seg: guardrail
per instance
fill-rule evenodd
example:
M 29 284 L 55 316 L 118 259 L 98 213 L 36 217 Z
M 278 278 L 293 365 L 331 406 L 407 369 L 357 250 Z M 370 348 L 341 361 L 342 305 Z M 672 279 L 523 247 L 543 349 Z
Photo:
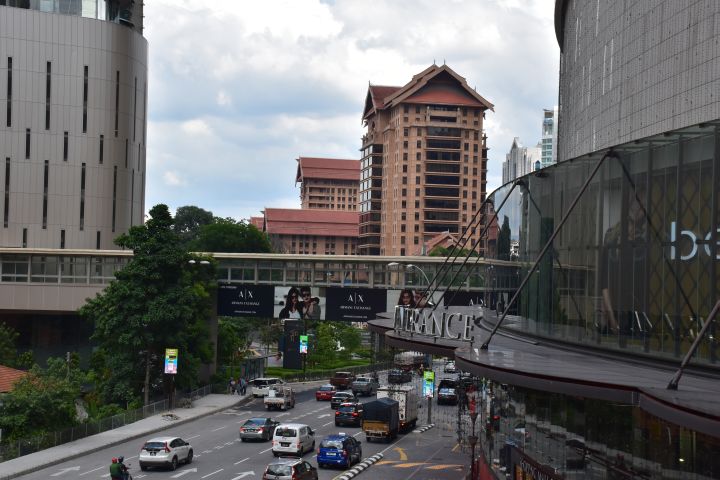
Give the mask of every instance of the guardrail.
M 33 437 L 0 444 L 0 463 L 15 458 L 93 435 L 118 428 L 145 418 L 170 410 L 170 404 L 168 399 L 164 399 L 139 408 L 108 417 L 93 421 L 89 421 L 70 428 Z M 192 407 L 192 401 L 209 394 L 219 387 L 215 385 L 210 385 L 188 392 L 180 392 L 176 394 L 174 407 Z

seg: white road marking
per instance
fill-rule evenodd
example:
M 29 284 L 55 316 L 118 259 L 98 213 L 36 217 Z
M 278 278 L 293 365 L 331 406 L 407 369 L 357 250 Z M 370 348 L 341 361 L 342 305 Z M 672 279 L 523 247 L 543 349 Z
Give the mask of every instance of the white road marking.
M 204 450 L 206 451 L 201 451 L 203 452 L 201 453 L 208 454 L 213 452 L 210 450 Z
M 79 476 L 82 476 L 96 471 L 101 469 L 106 468 L 106 466 L 102 466 L 92 470 L 82 473 L 80 473 Z
M 321 415 L 317 417 L 318 419 L 322 418 L 329 417 L 332 415 L 330 414 L 323 414 L 325 415 Z
M 233 441 L 229 441 L 231 442 L 226 442 L 225 445 L 228 446 L 233 444 L 235 442 Z
M 197 473 L 197 468 L 191 468 L 193 469 L 188 469 L 181 471 L 180 472 L 176 474 L 171 476 L 170 478 L 178 478 L 183 476 L 189 473 Z
M 324 426 L 322 427 L 327 426 L 333 423 L 335 421 L 330 421 L 332 422 L 329 422 L 325 424 L 321 425 Z
M 236 465 L 244 462 L 250 459 L 249 458 L 249 457 L 234 463 L 234 465 Z
M 353 435 L 353 437 L 355 437 L 362 434 L 363 432 L 364 431 L 360 431 Z
M 195 436 L 188 437 L 187 440 L 193 439 L 201 436 L 199 435 L 193 435 Z
M 225 469 L 220 469 L 216 471 L 201 477 L 201 479 L 203 479 L 212 475 L 216 473 L 218 473 L 224 470 Z
M 76 466 L 74 467 L 70 467 L 62 469 L 56 473 L 55 473 L 51 475 L 50 476 L 54 477 L 62 475 L 70 471 L 79 471 L 81 467 L 80 466 Z
M 224 448 L 224 445 L 219 445 L 221 446 L 215 446 L 214 449 L 218 450 Z
M 125 456 L 125 460 L 132 459 L 138 457 L 138 455 L 134 455 L 136 456 L 126 457 Z
M 213 430 L 210 431 L 213 432 L 218 431 L 227 427 L 227 425 L 223 425 L 225 426 L 222 426 Z
M 289 413 L 281 413 L 283 414 L 276 415 L 276 419 L 277 418 L 289 415 Z
M 261 453 L 265 453 L 273 449 L 272 448 L 272 447 L 269 448 L 260 452 Z

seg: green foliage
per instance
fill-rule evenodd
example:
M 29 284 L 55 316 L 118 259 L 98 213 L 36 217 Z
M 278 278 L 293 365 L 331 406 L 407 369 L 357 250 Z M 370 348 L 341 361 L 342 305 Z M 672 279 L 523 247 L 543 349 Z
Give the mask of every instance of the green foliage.
M 320 367 L 311 367 L 306 369 L 305 373 L 308 375 L 323 374 L 327 374 L 328 378 L 336 371 L 346 370 L 352 367 L 356 367 L 365 366 L 370 364 L 369 360 L 365 359 L 357 360 L 346 360 L 338 359 Z M 267 367 L 264 371 L 264 375 L 268 377 L 291 378 L 296 377 L 304 370 L 292 369 L 287 369 L 279 367 Z
M 497 258 L 501 260 L 510 260 L 511 244 L 511 230 L 509 224 L 509 220 L 508 216 L 504 216 L 503 224 L 498 235 L 497 242 Z
M 175 215 L 173 229 L 178 235 L 182 243 L 187 245 L 198 238 L 202 226 L 210 224 L 214 221 L 213 213 L 196 206 L 184 206 L 178 208 Z
M 452 249 L 440 245 L 436 245 L 428 254 L 428 256 L 437 257 L 448 257 Z M 478 253 L 475 251 L 471 251 L 468 249 L 462 249 L 458 252 L 457 250 L 453 252 L 453 257 L 464 258 L 468 256 L 477 257 Z
M 314 337 L 311 337 L 311 344 L 309 347 L 308 360 L 308 364 L 317 368 L 334 368 L 333 366 L 336 362 L 347 363 L 351 355 L 360 349 L 361 345 L 361 338 L 360 331 L 356 328 L 349 324 L 344 322 L 319 322 L 314 332 Z
M 103 358 L 95 357 L 95 378 L 104 381 L 99 387 L 105 402 L 124 404 L 142 393 L 147 404 L 151 388 L 158 389 L 163 375 L 164 348 L 179 348 L 178 371 L 175 381 L 178 388 L 195 386 L 199 365 L 212 359 L 212 350 L 206 320 L 212 313 L 212 293 L 215 263 L 212 258 L 202 258 L 211 264 L 189 264 L 189 260 L 194 259 L 183 245 L 173 227 L 173 220 L 165 204 L 152 207 L 147 224 L 132 227 L 129 232 L 116 238 L 116 245 L 134 251 L 134 256 L 104 291 L 99 294 L 80 309 L 80 314 L 95 323 L 93 338 L 104 352 Z
M 0 323 L 0 365 L 12 367 L 16 366 L 17 351 L 15 343 L 18 336 L 18 333 L 13 329 L 4 323 Z
M 268 253 L 272 252 L 269 240 L 266 234 L 258 230 L 255 226 L 242 221 L 238 222 L 231 218 L 215 218 L 213 223 L 201 226 L 196 240 L 190 244 L 193 251 L 206 252 Z
M 60 430 L 77 424 L 75 404 L 75 399 L 80 396 L 81 386 L 85 380 L 84 374 L 72 360 L 69 365 L 61 358 L 49 358 L 45 371 L 36 365 L 30 370 L 29 374 L 17 382 L 13 390 L 5 395 L 0 406 L 0 427 L 3 431 L 3 440 L 12 441 L 19 439 L 42 434 L 48 431 Z
M 249 318 L 223 317 L 218 317 L 218 363 L 222 365 L 231 365 L 244 358 L 256 332 L 267 323 L 265 319 Z

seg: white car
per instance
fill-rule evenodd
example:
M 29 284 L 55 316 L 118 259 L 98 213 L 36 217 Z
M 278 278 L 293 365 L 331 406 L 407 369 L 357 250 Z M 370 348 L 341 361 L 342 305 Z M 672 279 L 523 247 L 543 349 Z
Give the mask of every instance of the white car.
M 285 383 L 282 379 L 274 377 L 269 377 L 265 378 L 256 378 L 250 382 L 251 388 L 251 394 L 255 397 L 263 397 L 268 395 L 270 389 L 275 386 L 284 386 Z
M 141 470 L 145 471 L 150 467 L 166 467 L 175 470 L 179 463 L 191 464 L 193 457 L 193 450 L 191 445 L 187 442 L 178 437 L 157 437 L 146 441 L 141 450 L 138 459 Z
M 307 452 L 313 451 L 315 447 L 314 431 L 308 425 L 288 423 L 278 425 L 274 432 L 272 443 L 272 451 L 274 456 L 286 455 L 288 454 L 301 456 Z

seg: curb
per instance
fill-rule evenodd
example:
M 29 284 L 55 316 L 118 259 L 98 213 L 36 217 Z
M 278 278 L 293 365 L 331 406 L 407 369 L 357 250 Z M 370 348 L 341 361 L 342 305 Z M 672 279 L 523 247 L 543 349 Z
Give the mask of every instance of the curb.
M 101 445 L 79 452 L 65 456 L 63 458 L 51 461 L 31 467 L 21 471 L 14 472 L 8 475 L 0 476 L 0 479 L 7 480 L 38 471 L 45 468 L 65 462 L 72 459 L 81 457 L 122 443 L 164 430 L 171 426 L 184 424 L 237 406 L 246 401 L 252 400 L 252 395 L 249 395 L 232 404 L 213 409 L 196 416 L 180 420 L 174 421 L 165 426 L 155 428 L 111 442 Z M 163 415 L 170 412 L 165 412 Z
M 359 474 L 370 466 L 378 461 L 383 458 L 383 453 L 379 453 L 367 458 L 348 471 L 339 476 L 335 477 L 334 480 L 348 480 L 353 478 Z
M 423 433 L 428 430 L 434 427 L 436 425 L 433 423 L 426 425 L 414 430 L 413 429 L 413 433 Z

